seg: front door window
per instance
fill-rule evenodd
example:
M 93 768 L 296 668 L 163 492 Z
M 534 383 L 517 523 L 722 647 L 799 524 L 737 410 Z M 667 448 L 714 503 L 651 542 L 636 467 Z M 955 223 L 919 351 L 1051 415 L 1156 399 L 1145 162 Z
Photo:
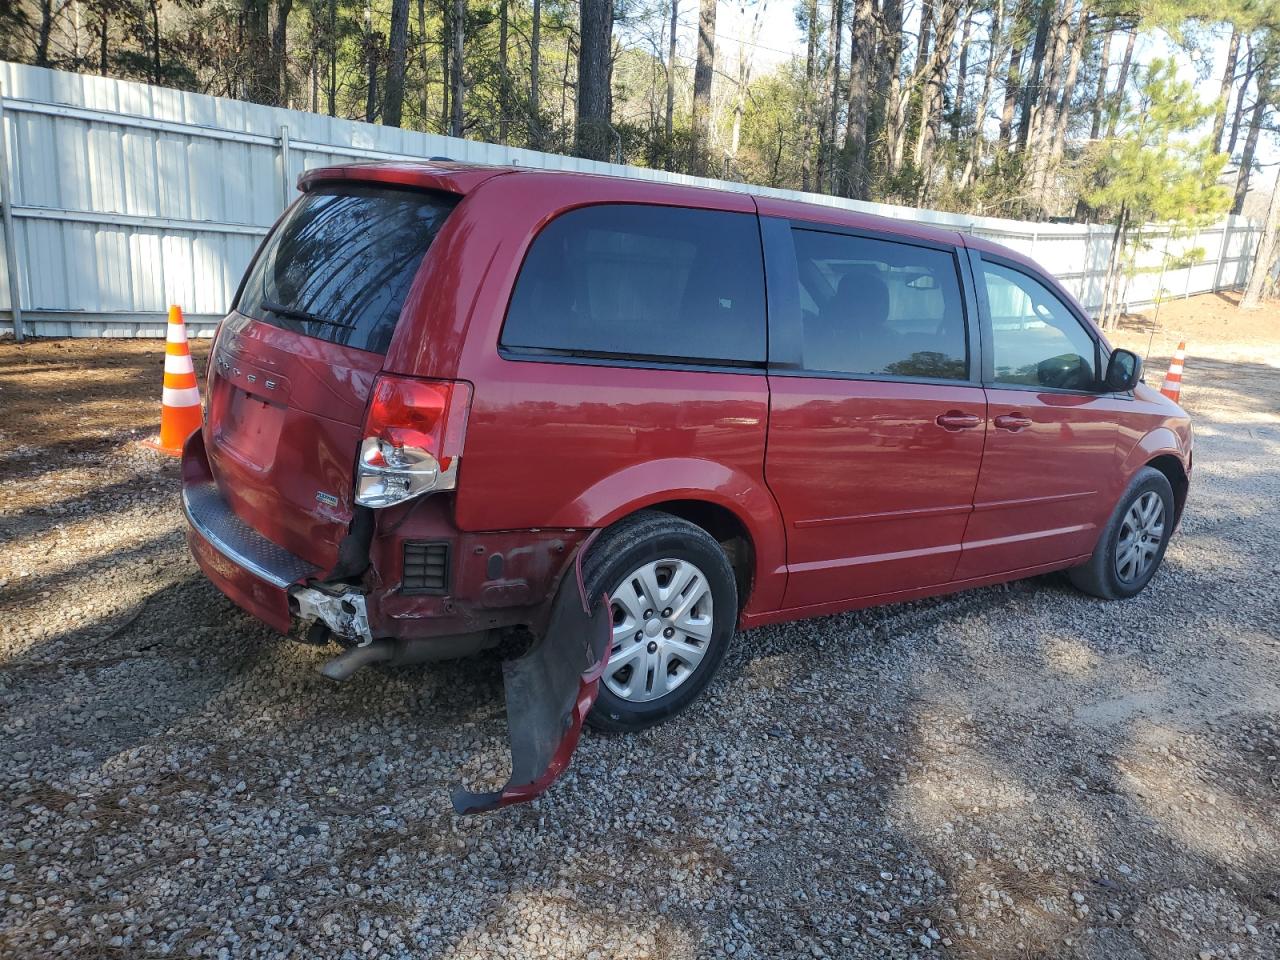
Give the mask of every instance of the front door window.
M 983 264 L 991 318 L 995 382 L 1002 384 L 1082 390 L 1094 389 L 1098 380 L 1095 342 L 1064 303 L 1045 285 L 1021 272 L 990 262 Z

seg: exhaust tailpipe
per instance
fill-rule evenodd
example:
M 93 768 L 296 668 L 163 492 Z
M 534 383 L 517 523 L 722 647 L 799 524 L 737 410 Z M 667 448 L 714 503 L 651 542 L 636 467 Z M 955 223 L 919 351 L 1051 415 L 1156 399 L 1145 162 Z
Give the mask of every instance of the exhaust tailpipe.
M 338 682 L 347 681 L 358 669 L 373 663 L 389 661 L 394 657 L 396 650 L 395 641 L 386 638 L 373 641 L 366 645 L 351 648 L 327 661 L 319 668 L 319 672 L 325 677 Z

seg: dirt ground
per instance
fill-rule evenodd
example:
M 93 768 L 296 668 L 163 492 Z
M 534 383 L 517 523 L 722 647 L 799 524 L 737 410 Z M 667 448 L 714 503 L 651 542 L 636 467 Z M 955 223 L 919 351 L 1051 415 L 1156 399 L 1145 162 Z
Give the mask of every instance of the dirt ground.
M 1177 340 L 1189 341 L 1183 401 L 1195 417 L 1197 452 L 1190 506 L 1160 573 L 1140 598 L 1112 605 L 1079 595 L 1058 575 L 926 601 L 752 631 L 738 637 L 707 697 L 676 721 L 634 737 L 586 734 L 569 773 L 535 804 L 473 819 L 453 815 L 446 791 L 460 777 L 501 780 L 505 762 L 501 686 L 495 657 L 360 675 L 336 687 L 314 673 L 328 653 L 278 637 L 233 607 L 202 578 L 184 549 L 175 465 L 134 442 L 156 429 L 162 349 L 157 341 L 0 342 L 0 957 L 597 957 L 868 957 L 1269 958 L 1280 955 L 1280 468 L 1280 305 L 1241 315 L 1224 296 L 1164 303 L 1157 322 L 1131 317 L 1113 339 L 1150 356 L 1148 381 L 1158 384 Z

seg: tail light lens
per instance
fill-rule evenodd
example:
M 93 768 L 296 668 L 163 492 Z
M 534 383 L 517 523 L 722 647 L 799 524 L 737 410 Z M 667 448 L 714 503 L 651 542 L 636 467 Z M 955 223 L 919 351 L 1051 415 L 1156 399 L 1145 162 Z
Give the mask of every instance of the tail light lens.
M 355 503 L 368 507 L 385 508 L 433 491 L 455 489 L 471 398 L 471 384 L 459 381 L 430 381 L 380 374 L 374 386 L 367 416 L 357 471 Z

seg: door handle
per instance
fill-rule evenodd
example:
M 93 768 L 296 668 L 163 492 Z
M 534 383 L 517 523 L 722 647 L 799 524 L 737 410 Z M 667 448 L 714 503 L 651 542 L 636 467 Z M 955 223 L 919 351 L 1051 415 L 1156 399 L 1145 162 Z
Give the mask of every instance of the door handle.
M 976 428 L 982 423 L 982 419 L 976 415 L 953 410 L 938 416 L 935 421 L 939 426 L 950 431 Z
M 997 416 L 993 421 L 996 428 L 1007 430 L 1011 432 L 1016 432 L 1032 425 L 1032 421 L 1028 418 L 1019 413 Z

